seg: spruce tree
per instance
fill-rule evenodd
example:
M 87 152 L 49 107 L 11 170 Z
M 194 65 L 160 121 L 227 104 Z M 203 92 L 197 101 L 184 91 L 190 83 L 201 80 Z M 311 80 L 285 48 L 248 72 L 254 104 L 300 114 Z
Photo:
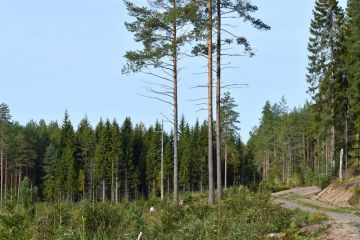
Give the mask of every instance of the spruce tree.
M 180 154 L 180 185 L 182 185 L 182 190 L 183 192 L 192 190 L 191 189 L 191 182 L 192 178 L 191 173 L 192 164 L 191 159 L 192 158 L 191 153 L 191 148 L 190 143 L 191 145 L 190 127 L 188 123 L 186 123 L 184 118 L 182 118 L 180 126 L 179 150 Z
M 89 198 L 91 200 L 93 186 L 94 182 L 94 163 L 95 141 L 95 135 L 89 121 L 87 116 L 80 121 L 76 134 L 76 161 L 77 169 L 83 173 L 84 179 L 84 187 L 85 191 L 82 190 L 84 196 L 86 191 Z
M 47 148 L 45 153 L 42 168 L 43 166 L 43 171 L 45 174 L 43 178 L 44 182 L 43 187 L 43 194 L 46 200 L 55 200 L 55 195 L 54 197 L 55 191 L 55 181 L 56 161 L 57 161 L 59 157 L 58 155 L 58 151 L 54 145 L 54 144 L 50 143 L 50 144 Z
M 111 169 L 111 200 L 116 203 L 120 202 L 119 201 L 119 187 L 120 181 L 119 170 L 121 155 L 121 145 L 120 128 L 117 122 L 115 120 L 112 122 L 111 131 L 111 151 L 110 155 Z
M 0 178 L 0 201 L 2 202 L 5 196 L 4 195 L 4 175 L 7 173 L 4 173 L 4 163 L 5 151 L 7 146 L 6 141 L 7 143 L 8 133 L 11 117 L 9 108 L 5 103 L 1 103 L 0 106 L 0 173 L 1 171 Z
M 314 17 L 311 22 L 310 33 L 311 34 L 308 45 L 309 59 L 308 73 L 306 76 L 307 81 L 309 84 L 309 91 L 315 100 L 322 105 L 323 110 L 327 110 L 330 117 L 327 121 L 330 128 L 330 156 L 333 172 L 335 169 L 335 118 L 335 106 L 336 92 L 335 85 L 337 69 L 336 59 L 338 51 L 340 47 L 340 32 L 344 17 L 343 9 L 338 4 L 338 0 L 316 0 L 313 12 Z
M 98 195 L 98 189 L 99 187 L 102 191 L 101 198 L 103 202 L 106 200 L 105 195 L 106 188 L 105 183 L 105 141 L 104 124 L 102 120 L 100 120 L 100 121 L 96 127 L 95 133 L 96 137 L 96 143 L 94 157 L 94 165 L 93 169 L 94 173 L 94 177 L 92 193 L 92 197 L 93 201 L 95 201 L 99 198 Z
M 133 197 L 132 193 L 133 194 L 138 183 L 137 176 L 138 178 L 138 172 L 135 166 L 133 156 L 133 129 L 132 124 L 130 118 L 127 117 L 124 121 L 121 127 L 121 145 L 120 143 L 121 149 L 121 165 L 120 167 L 123 190 L 125 200 L 128 201 Z
M 136 168 L 139 172 L 139 182 L 137 186 L 136 193 L 140 195 L 141 197 L 145 198 L 147 194 L 146 168 L 146 144 L 145 135 L 146 129 L 143 123 L 140 123 L 135 126 L 134 130 L 133 147 L 133 155 L 134 163 Z
M 346 68 L 347 68 L 349 83 L 349 91 L 351 110 L 352 116 L 355 121 L 356 133 L 358 134 L 360 131 L 360 93 L 359 95 L 360 89 L 360 38 L 359 34 L 360 30 L 360 2 L 357 0 L 348 0 L 347 11 L 347 21 L 346 25 L 347 31 L 346 45 L 347 53 L 348 54 Z
M 237 106 L 235 103 L 235 99 L 231 96 L 229 92 L 224 92 L 224 96 L 221 100 L 221 121 L 222 137 L 223 141 L 222 145 L 224 146 L 224 187 L 227 188 L 227 179 L 228 161 L 229 144 L 238 138 L 238 132 L 240 129 L 238 125 L 239 123 L 239 113 L 234 110 Z

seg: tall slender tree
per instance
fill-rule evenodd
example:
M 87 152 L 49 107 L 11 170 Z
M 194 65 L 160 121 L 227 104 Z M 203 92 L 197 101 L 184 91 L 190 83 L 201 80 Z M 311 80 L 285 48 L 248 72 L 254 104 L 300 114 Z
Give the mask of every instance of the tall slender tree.
M 132 124 L 130 118 L 126 118 L 123 123 L 121 127 L 121 160 L 122 166 L 120 166 L 123 186 L 124 192 L 125 201 L 129 201 L 134 190 L 137 185 L 136 179 L 138 174 L 135 167 L 133 156 L 133 129 Z
M 321 103 L 324 110 L 329 109 L 330 117 L 327 121 L 330 128 L 330 157 L 332 169 L 335 170 L 335 120 L 335 104 L 336 92 L 334 87 L 337 69 L 336 68 L 336 55 L 339 47 L 340 31 L 343 22 L 344 14 L 342 9 L 339 5 L 337 0 L 316 0 L 313 12 L 314 17 L 311 22 L 310 33 L 311 35 L 309 40 L 308 49 L 310 53 L 309 60 L 308 73 L 306 77 L 309 84 L 309 91 L 316 100 Z
M 228 157 L 229 143 L 238 138 L 239 136 L 238 132 L 240 129 L 238 125 L 240 123 L 239 118 L 239 113 L 235 111 L 234 107 L 238 107 L 235 103 L 235 99 L 231 96 L 229 92 L 224 92 L 224 96 L 221 100 L 221 121 L 222 135 L 224 150 L 224 187 L 227 188 L 227 181 Z
M 360 94 L 359 96 L 360 88 L 360 39 L 359 35 L 360 29 L 360 2 L 356 0 L 348 0 L 347 9 L 347 18 L 346 27 L 347 29 L 345 43 L 348 55 L 346 61 L 347 76 L 349 83 L 349 92 L 351 112 L 353 118 L 357 135 L 360 131 Z
M 248 22 L 255 28 L 259 30 L 270 30 L 270 27 L 261 20 L 252 16 L 252 14 L 258 10 L 258 7 L 254 5 L 248 0 L 225 0 L 227 1 L 216 0 L 216 142 L 217 176 L 217 187 L 218 201 L 220 201 L 222 196 L 221 169 L 221 117 L 221 93 L 222 83 L 221 78 L 222 64 L 221 62 L 222 56 L 241 56 L 246 54 L 252 57 L 254 53 L 248 40 L 243 36 L 226 27 L 230 25 L 226 22 L 222 25 L 223 17 L 232 19 L 231 25 L 233 26 L 233 20 L 237 18 L 244 22 Z M 222 44 L 230 45 L 235 42 L 238 45 L 243 45 L 245 54 L 237 54 L 235 53 L 229 54 L 222 50 Z M 236 84 L 229 84 L 229 86 L 237 86 L 242 84 L 234 83 Z
M 129 63 L 124 67 L 124 72 L 142 72 L 159 78 L 172 85 L 155 83 L 162 90 L 157 90 L 150 87 L 146 89 L 156 96 L 149 96 L 169 104 L 173 107 L 173 124 L 174 170 L 174 185 L 173 192 L 174 200 L 177 200 L 178 194 L 178 79 L 179 67 L 178 63 L 180 51 L 180 47 L 190 40 L 191 31 L 186 30 L 185 26 L 187 25 L 190 19 L 195 18 L 196 14 L 195 4 L 191 2 L 173 0 L 169 1 L 163 0 L 149 1 L 150 7 L 137 7 L 130 1 L 125 0 L 124 2 L 130 15 L 137 19 L 131 23 L 125 23 L 127 30 L 135 34 L 135 41 L 143 43 L 143 49 L 138 51 L 128 51 L 125 56 Z M 151 69 L 162 70 L 152 72 Z M 165 74 L 160 73 L 165 72 Z
M 94 166 L 93 162 L 94 162 L 95 139 L 95 135 L 93 130 L 87 117 L 86 117 L 80 121 L 76 134 L 76 148 L 79 148 L 76 150 L 77 154 L 77 165 L 76 163 L 78 169 L 82 170 L 85 178 L 84 180 L 85 184 L 84 188 L 85 188 L 88 194 L 89 200 L 91 199 L 93 186 L 94 182 Z
M 117 204 L 119 201 L 119 183 L 120 181 L 119 170 L 121 155 L 121 139 L 120 128 L 117 122 L 115 120 L 112 122 L 111 133 L 111 152 L 110 156 L 111 160 L 111 200 Z
M 209 188 L 209 202 L 213 204 L 215 203 L 214 194 L 214 185 L 213 162 L 213 13 L 212 15 L 213 8 L 213 4 L 212 0 L 208 0 L 208 5 L 207 9 L 208 13 L 208 20 L 207 24 L 208 30 L 207 32 L 208 36 L 208 45 L 207 43 L 208 49 L 207 51 L 208 55 L 208 170 L 209 178 L 208 176 L 209 182 L 208 186 Z
M 7 133 L 9 128 L 11 117 L 9 108 L 6 104 L 2 103 L 1 105 L 0 103 L 0 166 L 0 173 L 1 171 L 0 178 L 0 201 L 2 202 L 5 196 L 4 195 L 4 180 L 5 176 L 4 169 L 4 165 L 5 151 L 6 147 Z

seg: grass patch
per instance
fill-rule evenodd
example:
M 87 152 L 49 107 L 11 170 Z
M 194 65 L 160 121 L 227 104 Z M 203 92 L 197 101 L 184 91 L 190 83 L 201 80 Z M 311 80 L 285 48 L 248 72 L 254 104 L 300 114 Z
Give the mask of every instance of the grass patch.
M 301 204 L 301 205 L 309 207 L 317 210 L 337 213 L 357 213 L 354 211 L 355 210 L 350 208 L 336 207 L 332 208 L 324 207 L 309 203 L 310 202 L 300 201 L 302 200 L 297 200 L 297 203 Z

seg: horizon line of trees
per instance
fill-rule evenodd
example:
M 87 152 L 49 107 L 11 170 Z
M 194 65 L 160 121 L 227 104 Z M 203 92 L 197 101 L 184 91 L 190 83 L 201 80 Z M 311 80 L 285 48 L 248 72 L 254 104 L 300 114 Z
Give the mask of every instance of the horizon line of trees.
M 154 125 L 147 127 L 142 123 L 133 124 L 130 118 L 126 117 L 121 125 L 115 120 L 100 120 L 96 126 L 92 127 L 86 117 L 81 121 L 75 130 L 66 111 L 62 125 L 51 121 L 48 125 L 43 119 L 38 122 L 31 121 L 23 126 L 11 119 L 9 107 L 5 104 L 0 104 L 1 170 L 1 200 L 11 197 L 19 197 L 21 185 L 25 178 L 29 179 L 31 188 L 36 189 L 40 198 L 45 201 L 76 201 L 87 200 L 92 202 L 101 201 L 119 202 L 161 196 L 161 183 L 163 183 L 164 192 L 169 198 L 174 189 L 172 185 L 173 177 L 173 140 L 172 132 L 168 133 L 163 130 L 162 123 L 156 121 Z M 201 123 L 198 121 L 192 126 L 182 117 L 179 123 L 179 192 L 203 191 L 208 188 L 207 136 L 208 132 L 208 125 L 206 121 Z M 222 110 L 224 118 L 222 124 L 224 130 L 222 148 L 226 148 L 226 153 L 222 158 L 222 171 L 226 168 L 227 173 L 225 182 L 227 186 L 239 185 L 254 181 L 255 168 L 249 165 L 245 166 L 243 160 L 245 147 L 240 138 L 238 131 L 238 113 L 234 112 L 235 101 L 227 92 L 222 100 L 223 106 Z M 245 169 L 253 169 L 250 175 L 245 173 Z M 214 146 L 217 141 L 213 140 Z

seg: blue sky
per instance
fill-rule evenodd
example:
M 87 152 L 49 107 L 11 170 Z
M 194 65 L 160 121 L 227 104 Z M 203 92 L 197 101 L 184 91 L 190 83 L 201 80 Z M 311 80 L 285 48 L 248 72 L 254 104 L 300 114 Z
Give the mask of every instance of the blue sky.
M 121 68 L 125 63 L 123 56 L 126 50 L 133 50 L 137 48 L 132 35 L 125 30 L 124 21 L 130 21 L 122 0 L 0 0 L 0 101 L 9 104 L 14 119 L 24 124 L 32 118 L 37 121 L 41 119 L 62 121 L 66 108 L 75 127 L 86 114 L 94 126 L 100 118 L 115 118 L 121 122 L 129 115 L 135 123 L 141 121 L 148 125 L 163 117 L 160 113 L 171 114 L 170 106 L 138 95 L 144 92 L 145 80 L 152 80 L 146 75 L 121 75 Z M 247 37 L 257 51 L 256 56 L 250 59 L 245 57 L 232 59 L 232 64 L 237 68 L 226 70 L 222 78 L 228 83 L 247 83 L 250 87 L 230 90 L 239 107 L 241 134 L 244 140 L 248 140 L 248 134 L 252 127 L 258 124 L 264 102 L 269 99 L 273 104 L 285 96 L 290 108 L 303 104 L 307 98 L 305 77 L 307 62 L 307 42 L 309 35 L 308 30 L 311 18 L 314 0 L 254 0 L 260 9 L 256 15 L 273 28 L 268 32 L 258 32 L 241 23 L 237 30 Z M 179 112 L 192 124 L 197 118 L 202 121 L 206 118 L 206 111 L 198 112 L 198 107 L 190 99 L 206 97 L 207 89 L 190 89 L 195 85 L 206 81 L 206 75 L 193 74 L 204 71 L 201 60 L 183 59 L 180 65 L 184 68 L 179 87 Z M 341 0 L 341 5 L 345 6 L 345 0 Z M 137 0 L 139 4 L 147 1 Z

